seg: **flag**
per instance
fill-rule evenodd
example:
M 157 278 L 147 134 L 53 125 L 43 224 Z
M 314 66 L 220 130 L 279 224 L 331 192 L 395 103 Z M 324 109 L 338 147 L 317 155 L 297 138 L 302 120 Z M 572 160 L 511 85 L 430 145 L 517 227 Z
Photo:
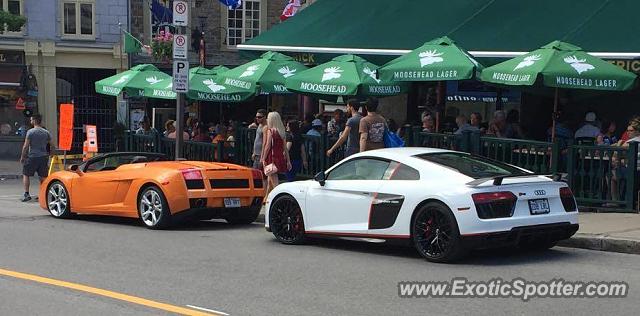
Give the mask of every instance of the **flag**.
M 288 4 L 285 7 L 280 17 L 280 20 L 283 21 L 295 15 L 300 7 L 301 6 L 300 1 L 301 0 L 290 0 Z
M 146 52 L 147 54 L 151 54 L 150 49 L 151 51 L 151 47 L 147 45 L 145 45 L 132 35 L 129 32 L 122 30 L 124 34 L 124 49 L 125 53 L 135 53 Z
M 242 6 L 242 1 L 240 0 L 219 0 L 220 2 L 229 7 L 230 10 L 234 10 L 240 8 L 241 4 Z

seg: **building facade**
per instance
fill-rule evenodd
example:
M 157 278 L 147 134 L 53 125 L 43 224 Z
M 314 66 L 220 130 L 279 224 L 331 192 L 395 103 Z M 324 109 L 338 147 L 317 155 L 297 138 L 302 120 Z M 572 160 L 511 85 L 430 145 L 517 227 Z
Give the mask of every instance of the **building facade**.
M 75 126 L 78 130 L 73 141 L 76 146 L 82 136 L 81 124 L 100 124 L 99 136 L 104 139 L 108 138 L 115 119 L 116 98 L 105 98 L 95 94 L 94 82 L 127 67 L 126 56 L 120 53 L 121 32 L 119 24 L 126 28 L 128 21 L 128 0 L 2 0 L 0 9 L 24 16 L 28 19 L 21 32 L 5 32 L 0 35 L 0 115 L 1 141 L 9 142 L 24 134 L 27 122 L 23 108 L 42 114 L 44 123 L 57 140 L 58 104 L 73 102 L 76 106 Z

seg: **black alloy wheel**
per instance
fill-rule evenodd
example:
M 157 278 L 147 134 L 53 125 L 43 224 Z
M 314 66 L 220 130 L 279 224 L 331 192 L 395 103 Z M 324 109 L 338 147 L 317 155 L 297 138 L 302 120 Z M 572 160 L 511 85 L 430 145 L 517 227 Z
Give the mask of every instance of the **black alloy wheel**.
M 461 242 L 459 231 L 455 218 L 450 210 L 440 203 L 435 203 L 431 202 L 424 205 L 415 215 L 412 222 L 412 238 L 415 246 L 419 253 L 429 261 L 434 262 L 449 262 L 458 259 L 464 254 L 465 250 Z
M 300 208 L 297 202 L 292 196 L 284 195 L 275 199 L 271 206 L 269 214 L 269 221 L 271 230 L 277 240 L 285 244 L 302 244 L 306 240 L 303 216 Z

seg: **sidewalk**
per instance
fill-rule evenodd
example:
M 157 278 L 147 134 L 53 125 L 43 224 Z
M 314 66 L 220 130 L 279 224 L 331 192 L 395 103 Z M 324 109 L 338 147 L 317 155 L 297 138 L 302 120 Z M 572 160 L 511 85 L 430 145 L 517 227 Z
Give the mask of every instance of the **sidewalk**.
M 22 164 L 17 160 L 0 160 L 0 178 L 9 179 L 16 179 L 21 177 L 22 171 Z
M 560 246 L 606 251 L 636 254 L 640 254 L 640 214 L 616 213 L 579 213 L 579 222 L 580 226 L 579 230 L 571 239 L 560 242 Z

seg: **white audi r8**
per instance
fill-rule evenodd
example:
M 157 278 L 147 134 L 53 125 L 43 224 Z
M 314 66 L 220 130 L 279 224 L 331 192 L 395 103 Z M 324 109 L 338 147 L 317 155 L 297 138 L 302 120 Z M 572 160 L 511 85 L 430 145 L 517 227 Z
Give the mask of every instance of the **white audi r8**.
M 266 204 L 265 227 L 281 242 L 287 244 L 302 244 L 307 237 L 331 236 L 340 237 L 372 238 L 381 240 L 402 239 L 411 242 L 422 256 L 432 262 L 448 262 L 459 258 L 471 248 L 485 248 L 513 245 L 543 249 L 552 247 L 560 240 L 570 238 L 578 229 L 578 209 L 572 192 L 565 183 L 552 180 L 549 176 L 539 175 L 518 167 L 461 152 L 429 148 L 390 148 L 359 153 L 346 158 L 325 172 L 319 173 L 314 180 L 285 183 L 278 186 L 269 194 Z

